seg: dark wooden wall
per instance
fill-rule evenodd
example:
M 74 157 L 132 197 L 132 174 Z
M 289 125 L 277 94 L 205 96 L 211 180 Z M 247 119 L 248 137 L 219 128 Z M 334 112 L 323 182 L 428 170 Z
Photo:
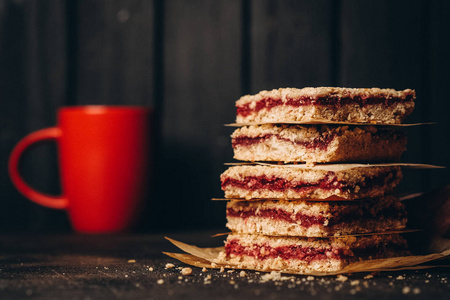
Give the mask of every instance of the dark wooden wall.
M 450 166 L 450 124 L 448 95 L 450 60 L 449 0 L 408 0 L 402 1 L 380 0 L 320 0 L 286 1 L 264 0 L 171 0 L 167 1 L 125 0 L 0 0 L 0 232 L 58 232 L 70 230 L 65 213 L 40 207 L 26 200 L 13 187 L 5 170 L 11 148 L 28 132 L 55 125 L 55 110 L 63 105 L 96 104 L 133 104 L 154 106 L 157 114 L 156 122 L 155 163 L 153 190 L 139 227 L 142 232 L 173 229 L 224 227 L 224 202 L 211 202 L 210 197 L 221 197 L 219 174 L 225 170 L 223 163 L 233 160 L 229 136 L 233 130 L 222 125 L 234 121 L 234 103 L 241 95 L 279 87 L 329 86 L 413 88 L 419 94 L 416 109 L 408 122 L 436 121 L 438 125 L 408 128 L 410 143 L 403 161 L 431 163 Z M 36 188 L 51 193 L 60 193 L 55 145 L 41 145 L 25 156 L 22 168 L 26 180 Z M 449 183 L 449 171 L 414 171 L 407 173 L 400 191 L 425 190 Z

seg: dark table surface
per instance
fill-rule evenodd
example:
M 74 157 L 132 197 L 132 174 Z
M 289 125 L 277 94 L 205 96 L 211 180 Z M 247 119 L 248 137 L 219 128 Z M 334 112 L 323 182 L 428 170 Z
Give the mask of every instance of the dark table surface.
M 165 239 L 163 234 L 145 235 L 108 235 L 100 236 L 70 235 L 18 235 L 1 237 L 0 272 L 0 299 L 176 299 L 310 299 L 314 298 L 325 299 L 401 299 L 405 298 L 428 299 L 450 299 L 450 288 L 448 282 L 450 275 L 450 269 L 438 268 L 418 271 L 384 272 L 377 274 L 372 278 L 363 278 L 369 274 L 356 274 L 349 276 L 346 281 L 337 281 L 336 276 L 326 277 L 316 277 L 283 275 L 282 280 L 273 280 L 265 281 L 263 273 L 249 271 L 242 277 L 239 271 L 229 271 L 209 270 L 205 272 L 194 267 L 191 275 L 186 276 L 181 274 L 180 267 L 189 267 L 182 263 L 163 255 L 161 251 L 180 252 Z M 212 231 L 167 233 L 172 238 L 203 247 L 220 246 L 224 237 L 211 238 Z M 166 268 L 167 263 L 175 265 L 171 268 Z

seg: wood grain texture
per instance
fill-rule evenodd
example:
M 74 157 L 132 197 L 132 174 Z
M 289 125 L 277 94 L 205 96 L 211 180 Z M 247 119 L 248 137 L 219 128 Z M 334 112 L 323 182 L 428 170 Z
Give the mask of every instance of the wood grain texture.
M 402 161 L 428 163 L 450 166 L 448 151 L 450 144 L 447 91 L 449 78 L 449 26 L 446 22 L 450 4 L 444 0 L 382 1 L 330 0 L 308 1 L 243 0 L 170 0 L 118 0 L 34 1 L 0 0 L 0 165 L 4 166 L 0 173 L 0 231 L 69 231 L 66 213 L 37 206 L 20 196 L 9 180 L 5 166 L 13 146 L 26 134 L 38 129 L 55 125 L 56 109 L 62 105 L 97 104 L 151 105 L 156 108 L 155 177 L 154 192 L 143 215 L 142 232 L 167 228 L 222 227 L 225 223 L 225 203 L 209 201 L 214 197 L 222 197 L 219 176 L 226 168 L 222 163 L 232 161 L 230 134 L 234 129 L 222 126 L 235 120 L 235 101 L 244 94 L 272 88 L 332 85 L 355 87 L 370 87 L 415 88 L 418 96 L 416 109 L 406 121 L 415 122 L 436 121 L 439 125 L 409 128 L 409 148 Z M 25 179 L 36 188 L 51 193 L 59 193 L 55 147 L 46 145 L 38 147 L 25 156 L 22 167 Z M 436 187 L 449 182 L 449 170 L 409 171 L 399 191 L 421 190 Z
M 9 135 L 1 138 L 3 149 L 1 155 L 2 165 L 6 165 L 6 161 L 12 148 L 24 135 L 41 128 L 53 126 L 55 122 L 56 108 L 64 104 L 66 63 L 65 50 L 65 1 L 29 1 L 25 2 L 7 1 L 2 8 L 6 20 L 2 25 L 4 47 L 7 49 L 5 60 L 6 69 L 2 68 L 2 81 L 5 85 L 5 94 L 0 96 L 6 100 L 1 102 L 7 106 L 1 110 L 2 119 L 9 127 L 1 130 Z M 5 199 L 2 204 L 0 230 L 7 230 L 11 228 L 33 231 L 39 231 L 50 226 L 62 229 L 67 228 L 67 221 L 63 212 L 46 209 L 33 204 L 13 191 L 9 180 L 3 177 L 1 181 L 5 186 Z M 39 190 L 49 193 L 56 194 L 60 193 L 57 171 L 55 145 L 37 147 L 24 156 L 22 172 L 24 178 L 29 184 Z
M 17 223 L 14 216 L 18 215 L 23 208 L 25 200 L 20 198 L 18 194 L 10 182 L 6 168 L 8 157 L 14 145 L 26 131 L 26 124 L 22 109 L 26 100 L 26 89 L 22 88 L 26 85 L 26 65 L 24 60 L 26 48 L 25 47 L 25 40 L 21 37 L 26 33 L 25 15 L 25 11 L 23 7 L 15 4 L 11 1 L 0 1 L 0 45 L 1 49 L 0 64 L 0 84 L 0 163 L 3 167 L 0 173 L 0 185 L 2 194 L 1 198 L 0 221 L 0 227 L 5 230 L 22 228 L 26 226 Z M 28 213 L 28 208 L 24 210 Z
M 430 121 L 429 116 L 423 115 L 422 108 L 426 103 L 423 87 L 422 62 L 421 44 L 425 42 L 421 33 L 425 14 L 422 10 L 421 1 L 389 1 L 343 1 L 341 11 L 341 57 L 340 70 L 341 86 L 358 87 L 376 87 L 400 89 L 410 88 L 416 90 L 417 96 L 415 111 L 407 118 L 407 122 L 425 122 Z M 407 130 L 408 136 L 408 149 L 403 157 L 403 161 L 420 163 L 424 154 L 423 133 L 424 127 L 415 127 Z M 423 190 L 428 188 L 421 172 L 416 171 L 407 173 L 399 188 L 402 192 Z
M 96 1 L 80 0 L 78 4 L 77 16 L 78 24 L 78 48 L 77 95 L 76 104 L 116 104 L 139 105 L 153 105 L 154 82 L 153 59 L 154 18 L 153 1 L 128 0 L 112 1 L 102 0 Z
M 163 226 L 173 226 L 175 222 L 182 226 L 201 227 L 205 224 L 216 225 L 224 225 L 224 208 L 222 204 L 212 203 L 210 199 L 216 195 L 221 195 L 219 176 L 225 169 L 223 163 L 232 159 L 230 138 L 231 130 L 222 125 L 234 120 L 234 102 L 241 94 L 240 64 L 241 46 L 240 29 L 241 8 L 240 1 L 198 1 L 165 1 L 164 16 L 164 85 L 162 115 L 161 141 L 155 174 L 156 186 L 156 199 L 164 199 L 164 203 L 154 203 L 155 207 L 159 207 L 163 213 L 155 216 Z
M 263 1 L 253 0 L 251 6 L 251 92 L 256 93 L 262 90 L 285 87 L 328 86 L 332 83 L 332 52 L 333 47 L 331 38 L 333 21 L 332 1 L 277 1 L 267 0 Z
M 445 184 L 449 184 L 450 180 L 450 136 L 449 132 L 450 126 L 450 120 L 449 116 L 450 106 L 450 102 L 448 99 L 448 88 L 450 64 L 450 41 L 448 38 L 450 35 L 450 27 L 447 21 L 447 16 L 450 11 L 450 2 L 443 0 L 437 0 L 433 1 L 429 1 L 429 16 L 430 20 L 429 45 L 430 49 L 427 53 L 429 66 L 428 70 L 429 72 L 429 94 L 427 98 L 427 111 L 431 120 L 437 122 L 437 125 L 427 128 L 425 135 L 427 136 L 426 145 L 428 152 L 425 158 L 428 162 L 445 166 L 448 168 L 438 173 L 432 173 L 430 177 L 432 187 L 437 187 Z

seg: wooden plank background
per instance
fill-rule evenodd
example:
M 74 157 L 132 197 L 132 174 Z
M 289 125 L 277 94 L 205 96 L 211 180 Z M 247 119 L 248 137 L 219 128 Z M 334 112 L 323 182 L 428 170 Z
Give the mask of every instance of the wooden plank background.
M 229 136 L 233 130 L 222 125 L 234 120 L 234 103 L 241 95 L 279 87 L 329 86 L 415 88 L 418 96 L 416 110 L 408 120 L 412 122 L 433 121 L 439 124 L 408 129 L 409 145 L 403 161 L 431 163 L 450 167 L 450 119 L 447 115 L 450 107 L 447 97 L 450 63 L 449 25 L 446 18 L 450 10 L 449 2 L 444 0 L 383 1 L 329 0 L 307 1 L 243 0 L 173 0 L 169 1 L 125 0 L 116 1 L 98 0 L 0 0 L 0 232 L 62 232 L 70 230 L 65 213 L 40 207 L 26 200 L 12 187 L 6 168 L 8 157 L 13 147 L 24 135 L 38 129 L 55 125 L 56 108 L 67 105 L 96 104 L 133 104 L 154 106 L 156 114 L 155 166 L 152 192 L 138 229 L 144 232 L 174 229 L 223 227 L 225 223 L 224 202 L 211 202 L 211 197 L 221 197 L 219 176 L 225 169 L 223 163 L 233 160 Z M 22 166 L 23 175 L 31 185 L 43 191 L 56 194 L 60 192 L 55 145 L 41 145 L 25 156 Z M 407 172 L 400 191 L 426 190 L 450 183 L 448 170 Z

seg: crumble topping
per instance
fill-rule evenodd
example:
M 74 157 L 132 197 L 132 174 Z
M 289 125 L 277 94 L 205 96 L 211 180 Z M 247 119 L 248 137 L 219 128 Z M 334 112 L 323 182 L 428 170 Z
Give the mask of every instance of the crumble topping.
M 301 89 L 291 88 L 286 88 L 274 89 L 270 91 L 265 90 L 253 95 L 246 95 L 240 98 L 236 103 L 237 107 L 250 102 L 256 101 L 267 98 L 274 99 L 274 101 L 281 99 L 291 99 L 302 98 L 314 100 L 330 97 L 348 98 L 351 99 L 358 97 L 362 99 L 378 98 L 406 100 L 407 99 L 414 100 L 416 95 L 414 90 L 408 89 L 401 91 L 397 91 L 393 89 L 367 88 L 352 88 L 330 87 L 309 87 Z

